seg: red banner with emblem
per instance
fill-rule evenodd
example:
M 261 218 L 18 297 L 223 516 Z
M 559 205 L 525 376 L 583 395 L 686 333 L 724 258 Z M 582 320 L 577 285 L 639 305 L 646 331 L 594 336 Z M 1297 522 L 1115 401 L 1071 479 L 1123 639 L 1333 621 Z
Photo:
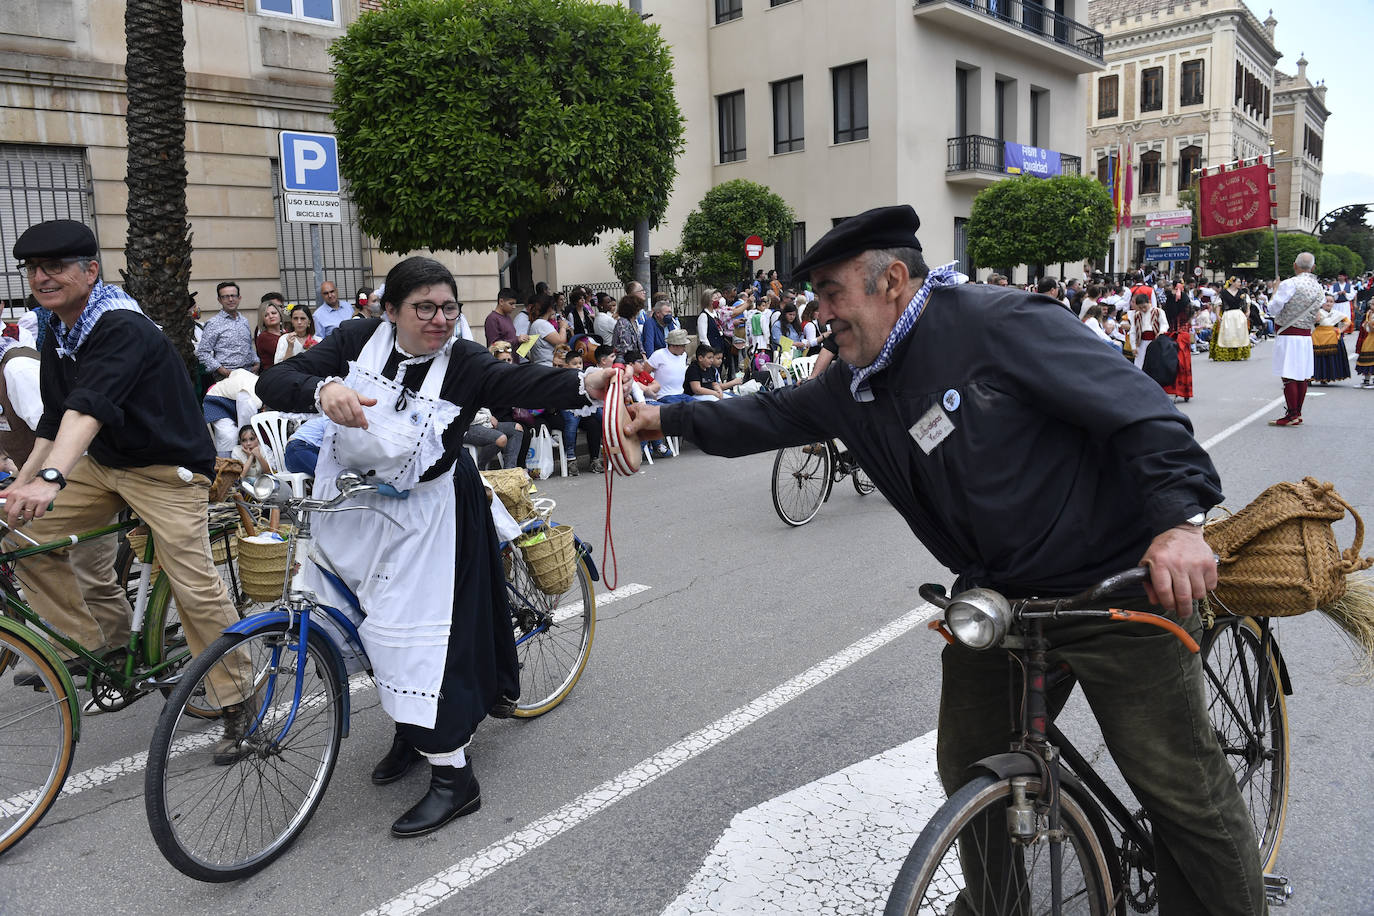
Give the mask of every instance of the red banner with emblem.
M 1250 166 L 1203 176 L 1200 183 L 1199 204 L 1200 238 L 1207 239 L 1270 228 L 1275 219 L 1271 197 L 1271 169 L 1264 162 Z

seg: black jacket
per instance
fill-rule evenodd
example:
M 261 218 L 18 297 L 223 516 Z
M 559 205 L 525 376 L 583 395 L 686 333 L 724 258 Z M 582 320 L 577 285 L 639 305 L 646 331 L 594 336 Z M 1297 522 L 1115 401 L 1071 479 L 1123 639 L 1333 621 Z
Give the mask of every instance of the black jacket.
M 103 424 L 87 451 L 94 460 L 105 467 L 122 468 L 162 465 L 181 466 L 213 479 L 215 452 L 198 399 L 184 363 L 165 334 L 141 312 L 115 309 L 100 316 L 74 358 L 58 357 L 54 332 L 44 333 L 41 346 L 40 383 L 44 412 L 36 432 L 40 438 L 55 439 L 64 412 L 69 409 L 94 417 Z
M 999 587 L 1013 594 L 1069 594 L 1138 562 L 1153 536 L 1222 501 L 1219 479 L 1209 457 L 1192 436 L 1191 425 L 1156 384 L 1049 298 L 999 287 L 966 285 L 935 290 L 916 327 L 894 353 L 892 365 L 872 378 L 873 401 L 857 402 L 849 391 L 851 368 L 837 361 L 812 383 L 746 398 L 664 406 L 661 421 L 666 434 L 686 436 L 714 455 L 741 455 L 838 436 L 938 561 L 961 576 L 962 584 Z M 954 429 L 926 455 L 911 432 L 920 420 L 943 416 Z

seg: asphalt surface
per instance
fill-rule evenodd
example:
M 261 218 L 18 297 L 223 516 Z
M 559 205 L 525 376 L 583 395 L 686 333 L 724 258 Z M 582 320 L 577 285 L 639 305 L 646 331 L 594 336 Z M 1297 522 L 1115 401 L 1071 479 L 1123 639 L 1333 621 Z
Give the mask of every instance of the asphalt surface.
M 613 518 L 619 582 L 648 588 L 603 606 L 587 672 L 565 704 L 537 721 L 489 721 L 471 748 L 484 795 L 481 811 L 421 840 L 391 839 L 389 824 L 423 793 L 428 778 L 418 770 L 390 787 L 371 786 L 367 774 L 389 743 L 392 728 L 370 687 L 356 694 L 352 727 L 324 802 L 295 847 L 252 879 L 225 885 L 197 884 L 166 864 L 150 838 L 144 814 L 141 761 L 161 703 L 150 696 L 124 712 L 85 718 L 69 787 L 89 786 L 59 800 L 40 827 L 0 860 L 0 914 L 65 914 L 79 908 L 114 914 L 410 912 L 456 913 L 657 914 L 679 897 L 736 815 L 934 730 L 940 641 L 919 624 L 892 626 L 920 604 L 919 583 L 949 581 L 878 494 L 862 497 L 842 483 L 814 522 L 796 530 L 775 517 L 769 495 L 772 455 L 730 460 L 708 457 L 687 444 L 682 455 L 615 482 Z M 1293 735 L 1292 788 L 1279 868 L 1296 887 L 1289 913 L 1374 914 L 1371 771 L 1374 765 L 1374 687 L 1359 680 L 1351 651 L 1325 619 L 1309 615 L 1280 623 L 1279 635 L 1296 689 L 1288 704 Z M 1195 363 L 1197 398 L 1181 407 L 1206 443 L 1223 477 L 1228 505 L 1238 509 L 1272 482 L 1310 475 L 1330 481 L 1373 523 L 1374 393 L 1346 385 L 1313 389 L 1301 429 L 1270 429 L 1262 419 L 1231 429 L 1281 394 L 1264 344 L 1247 364 Z M 585 474 L 540 485 L 559 502 L 557 518 L 576 524 L 602 566 L 603 479 Z M 1095 749 L 1091 717 L 1077 701 L 1065 713 L 1066 730 L 1080 746 Z M 798 877 L 825 900 L 825 873 Z M 437 876 L 422 898 L 397 898 Z M 1348 520 L 1337 527 L 1343 547 L 1354 532 Z M 764 905 L 738 904 L 730 912 L 765 912 Z M 844 912 L 881 910 L 876 898 Z

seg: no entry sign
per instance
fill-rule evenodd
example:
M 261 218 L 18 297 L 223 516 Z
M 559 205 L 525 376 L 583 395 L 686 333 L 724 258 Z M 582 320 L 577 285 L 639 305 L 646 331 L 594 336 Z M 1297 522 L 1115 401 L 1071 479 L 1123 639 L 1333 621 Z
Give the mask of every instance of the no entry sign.
M 756 260 L 762 255 L 764 248 L 763 240 L 757 235 L 749 236 L 745 241 L 745 255 L 750 260 Z

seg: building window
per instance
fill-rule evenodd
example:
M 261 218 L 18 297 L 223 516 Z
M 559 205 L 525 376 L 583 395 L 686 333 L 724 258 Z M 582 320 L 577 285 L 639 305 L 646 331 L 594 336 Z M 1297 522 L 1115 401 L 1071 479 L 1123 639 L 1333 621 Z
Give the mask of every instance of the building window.
M 996 140 L 1003 141 L 1007 140 L 1008 100 L 1010 81 L 1000 79 L 995 81 L 994 102 L 994 135 Z
M 0 144 L 0 298 L 23 314 L 23 300 L 30 292 L 25 276 L 11 255 L 18 235 L 36 223 L 56 219 L 68 219 L 84 223 L 94 231 L 94 213 L 92 185 L 84 151 L 78 148 Z
M 770 0 L 770 8 L 774 8 L 783 5 L 787 3 L 792 2 L 792 0 Z
M 1049 135 L 1049 91 L 1032 89 L 1030 95 L 1030 145 L 1037 147 L 1047 146 Z
M 867 70 L 866 61 L 832 69 L 834 113 L 834 143 L 840 143 L 868 139 L 868 115 Z
M 1163 71 L 1162 67 L 1145 68 L 1141 74 L 1141 111 L 1154 111 L 1163 109 Z
M 967 251 L 967 227 L 969 220 L 966 218 L 954 217 L 953 255 L 961 271 L 971 275 L 974 267 L 969 263 Z
M 1202 104 L 1204 100 L 1204 60 L 1188 60 L 1182 63 L 1180 105 L 1193 105 Z
M 338 0 L 257 0 L 258 12 L 265 15 L 278 16 L 309 22 L 336 25 L 340 23 L 338 12 Z
M 717 24 L 741 18 L 743 0 L 715 0 L 715 20 Z
M 799 76 L 793 78 L 772 83 L 773 109 L 773 125 L 774 153 L 798 151 L 804 149 L 803 78 Z
M 1304 154 L 1313 158 L 1320 163 L 1323 156 L 1323 137 L 1315 131 L 1309 126 L 1304 126 L 1304 139 L 1303 148 Z
M 1161 154 L 1157 151 L 1152 150 L 1142 154 L 1140 161 L 1138 193 L 1143 195 L 1160 193 L 1161 170 Z
M 358 222 L 357 207 L 349 195 L 346 183 L 341 189 L 341 223 L 320 223 L 320 238 L 326 279 L 336 285 L 342 298 L 369 284 L 373 275 L 371 265 Z M 287 222 L 281 184 L 279 160 L 273 159 L 269 165 L 275 205 L 277 244 L 281 290 L 289 302 L 306 303 L 314 307 L 318 302 L 313 270 L 312 236 L 309 223 Z
M 774 265 L 784 285 L 791 285 L 791 276 L 794 266 L 804 256 L 806 249 L 806 231 L 804 222 L 796 222 L 790 235 L 776 243 L 774 247 Z
M 1201 156 L 1202 152 L 1200 146 L 1191 145 L 1181 150 L 1179 160 L 1178 189 L 1185 189 L 1192 185 L 1196 179 L 1193 172 L 1201 168 Z
M 1108 186 L 1110 182 L 1110 158 L 1104 154 L 1098 159 L 1097 166 L 1097 179 L 1103 186 Z
M 1098 82 L 1098 118 L 1109 118 L 1118 116 L 1118 95 L 1119 77 L 1114 75 L 1099 77 Z
M 725 163 L 743 160 L 746 154 L 745 131 L 745 107 L 744 90 L 717 96 L 719 130 L 720 162 Z

